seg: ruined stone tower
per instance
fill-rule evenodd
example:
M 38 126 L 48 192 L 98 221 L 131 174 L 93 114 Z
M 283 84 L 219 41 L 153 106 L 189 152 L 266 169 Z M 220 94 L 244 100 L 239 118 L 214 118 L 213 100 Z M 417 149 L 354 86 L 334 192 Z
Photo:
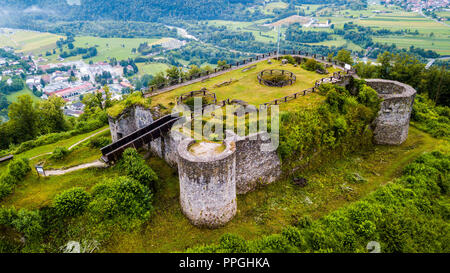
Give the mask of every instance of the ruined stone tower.
M 396 81 L 377 79 L 365 79 L 367 85 L 373 88 L 383 100 L 381 104 L 380 110 L 374 124 L 374 139 L 377 144 L 399 145 L 405 141 L 408 135 L 409 124 L 414 100 L 416 94 L 416 90 L 410 86 Z

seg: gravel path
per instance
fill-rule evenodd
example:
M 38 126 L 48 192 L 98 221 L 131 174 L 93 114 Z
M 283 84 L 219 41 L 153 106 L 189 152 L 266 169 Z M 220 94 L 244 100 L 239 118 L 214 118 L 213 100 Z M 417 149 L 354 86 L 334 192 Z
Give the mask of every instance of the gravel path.
M 52 170 L 46 170 L 45 172 L 45 176 L 55 176 L 62 175 L 75 171 L 88 168 L 94 167 L 99 168 L 104 168 L 108 166 L 104 163 L 98 160 L 95 161 L 90 163 L 83 164 L 66 169 Z
M 48 170 L 45 171 L 45 176 L 53 176 L 64 175 L 64 174 L 83 169 L 94 167 L 98 168 L 101 167 L 106 167 L 108 166 L 104 163 L 98 160 L 96 160 L 96 161 L 88 163 L 83 164 L 66 169 Z M 70 150 L 89 139 L 94 137 L 110 129 L 108 127 L 89 136 L 77 142 L 69 147 L 68 150 Z M 49 155 L 53 153 L 51 152 L 47 152 L 49 153 L 45 153 L 29 158 L 29 160 L 31 160 L 45 155 Z

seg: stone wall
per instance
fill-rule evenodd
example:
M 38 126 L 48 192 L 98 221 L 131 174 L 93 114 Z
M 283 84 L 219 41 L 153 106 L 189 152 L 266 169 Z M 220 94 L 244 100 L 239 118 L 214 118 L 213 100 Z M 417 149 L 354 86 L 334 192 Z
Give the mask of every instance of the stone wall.
M 138 130 L 152 123 L 153 121 L 152 114 L 150 110 L 141 106 L 136 105 L 125 109 L 117 118 L 108 117 L 109 124 L 112 138 L 112 141 L 115 142 L 121 138 Z
M 257 186 L 271 183 L 277 180 L 281 173 L 281 162 L 275 149 L 272 151 L 263 151 L 261 145 L 269 145 L 271 141 L 270 136 L 267 132 L 261 132 L 244 137 L 239 137 L 235 134 L 233 132 L 227 131 L 227 139 L 229 138 L 235 142 L 236 148 L 236 180 L 237 194 L 244 194 L 257 188 Z
M 178 152 L 177 148 L 179 144 L 182 140 L 187 139 L 188 137 L 179 132 L 175 131 L 171 131 L 168 133 L 163 135 L 163 136 L 152 141 L 149 146 L 150 151 L 151 151 L 159 157 L 164 159 L 171 167 L 176 167 L 178 163 Z
M 417 91 L 410 86 L 396 81 L 377 79 L 368 79 L 366 80 L 367 85 L 373 88 L 383 100 L 380 110 L 374 124 L 374 137 L 375 143 L 380 144 L 398 145 L 404 142 L 408 136 L 408 132 L 411 112 L 416 92 Z
M 224 151 L 219 154 L 212 154 L 207 158 L 200 157 L 192 154 L 189 150 L 189 146 L 196 142 L 191 139 L 185 139 L 180 142 L 177 149 L 179 156 L 178 163 L 180 190 L 180 203 L 183 212 L 190 221 L 196 226 L 214 228 L 222 226 L 232 219 L 236 212 L 236 181 L 235 176 L 236 166 L 235 147 L 231 141 L 224 140 L 226 147 Z

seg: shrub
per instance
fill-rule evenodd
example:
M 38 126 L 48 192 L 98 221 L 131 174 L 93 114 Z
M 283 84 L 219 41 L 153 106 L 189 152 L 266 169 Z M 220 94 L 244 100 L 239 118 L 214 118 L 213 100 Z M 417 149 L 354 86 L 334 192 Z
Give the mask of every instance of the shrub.
M 152 195 L 147 187 L 132 178 L 124 177 L 120 177 L 116 179 L 110 179 L 96 185 L 93 189 L 92 194 L 93 200 L 89 205 L 89 211 L 101 217 L 112 217 L 121 214 L 128 216 L 132 218 L 145 219 L 149 217 L 152 209 Z
M 8 170 L 7 170 L 9 174 L 10 175 L 17 180 L 19 180 L 23 178 L 31 169 L 29 165 L 29 160 L 25 158 L 21 158 L 23 159 L 15 159 L 8 164 Z
M 219 245 L 223 253 L 242 253 L 247 252 L 248 248 L 247 246 L 247 242 L 241 237 L 233 234 L 223 234 L 219 241 Z
M 287 63 L 293 64 L 293 65 L 297 63 L 295 59 L 290 55 L 286 55 L 282 57 L 281 58 L 281 59 L 285 59 L 289 62 Z
M 430 133 L 433 137 L 446 139 L 450 139 L 450 107 L 446 106 L 440 106 L 436 107 L 433 102 L 422 95 L 417 95 L 414 102 L 411 116 L 411 120 L 414 121 L 413 125 L 426 132 Z
M 56 147 L 52 153 L 50 157 L 50 159 L 55 160 L 61 160 L 65 158 L 70 152 L 67 148 L 63 147 Z
M 290 168 L 294 165 L 304 165 L 312 163 L 313 155 L 320 158 L 321 154 L 327 154 L 327 159 L 330 159 L 330 152 L 335 151 L 340 155 L 350 152 L 372 143 L 372 136 L 370 125 L 375 118 L 378 111 L 379 100 L 373 96 L 375 91 L 370 88 L 366 88 L 361 85 L 360 100 L 356 97 L 352 96 L 349 91 L 342 87 L 326 84 L 320 86 L 320 93 L 326 95 L 325 102 L 315 109 L 300 109 L 296 111 L 292 111 L 281 116 L 280 129 L 280 143 L 278 151 L 283 159 L 285 168 Z
M 121 168 L 125 171 L 128 176 L 136 180 L 154 190 L 156 188 L 154 183 L 156 182 L 158 178 L 155 172 L 147 165 L 145 161 L 142 157 L 136 150 L 137 149 L 129 148 L 124 151 L 122 158 L 120 164 L 119 162 Z
M 111 139 L 108 137 L 98 137 L 91 140 L 90 139 L 89 145 L 93 148 L 99 148 L 99 149 L 104 147 L 110 144 L 111 144 Z
M 12 228 L 21 233 L 25 236 L 27 240 L 32 242 L 41 241 L 42 239 L 43 228 L 42 227 L 42 218 L 39 211 L 33 211 L 25 209 L 20 209 L 18 212 L 14 207 L 10 208 L 2 207 L 0 209 L 0 225 L 6 226 Z
M 28 159 L 25 158 L 21 159 L 14 159 L 8 164 L 7 171 L 3 174 L 0 175 L 0 200 L 1 200 L 8 195 L 12 193 L 14 186 L 24 178 L 31 169 L 29 166 L 29 162 Z
M 323 71 L 325 70 L 324 65 L 314 59 L 310 58 L 312 59 L 308 59 L 302 66 L 305 70 L 312 71 L 321 70 L 319 71 Z
M 90 199 L 90 195 L 84 189 L 77 187 L 67 190 L 56 196 L 54 200 L 53 205 L 58 215 L 62 217 L 67 217 L 76 216 L 82 213 L 86 208 L 88 204 Z

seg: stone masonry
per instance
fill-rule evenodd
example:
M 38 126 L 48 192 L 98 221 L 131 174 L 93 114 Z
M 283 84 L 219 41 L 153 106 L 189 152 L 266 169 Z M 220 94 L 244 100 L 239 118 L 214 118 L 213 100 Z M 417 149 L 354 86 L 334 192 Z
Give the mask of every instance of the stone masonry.
M 377 117 L 374 123 L 374 141 L 378 144 L 397 145 L 401 144 L 407 139 L 411 112 L 416 92 L 417 91 L 410 86 L 396 81 L 377 79 L 366 79 L 366 84 L 374 89 L 383 100 Z
M 192 139 L 184 139 L 178 146 L 179 159 L 178 163 L 180 190 L 180 202 L 182 211 L 193 224 L 200 227 L 216 228 L 224 225 L 232 219 L 236 213 L 237 206 L 236 199 L 236 167 L 235 146 L 233 142 L 228 140 L 224 140 L 225 150 L 219 154 L 213 153 L 206 158 L 194 155 L 189 150 L 189 146 L 196 142 Z
M 136 131 L 148 125 L 153 122 L 152 114 L 150 110 L 138 105 L 125 109 L 121 114 L 115 118 L 109 117 L 108 118 L 112 139 L 112 141 L 115 142 L 123 137 Z

